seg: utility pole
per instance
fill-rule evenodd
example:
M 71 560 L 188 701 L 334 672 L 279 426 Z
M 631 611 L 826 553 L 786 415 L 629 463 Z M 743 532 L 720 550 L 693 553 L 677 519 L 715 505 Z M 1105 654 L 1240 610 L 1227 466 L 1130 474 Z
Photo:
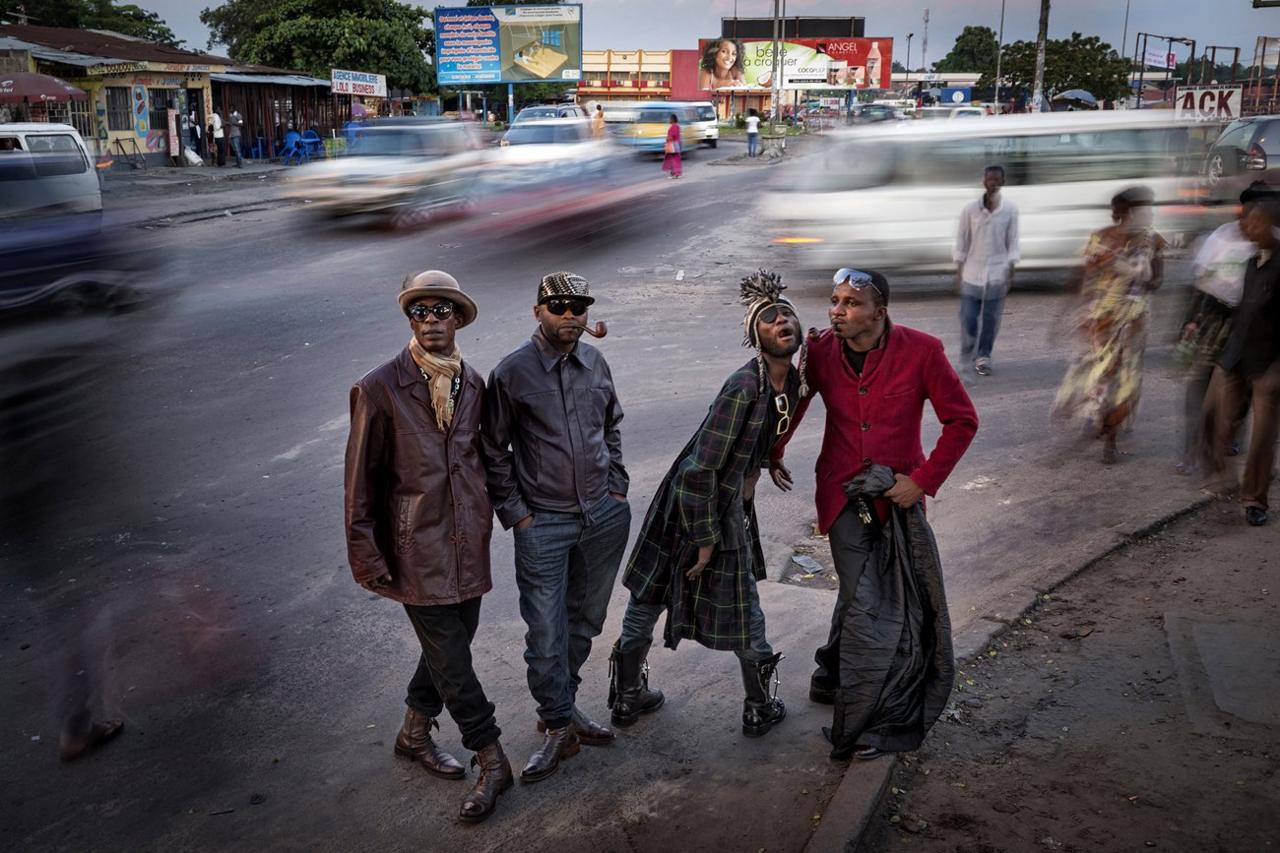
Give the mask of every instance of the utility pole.
M 930 12 L 927 7 L 923 13 L 922 56 L 921 60 L 922 68 L 922 72 L 927 76 L 929 69 L 927 61 L 928 31 L 928 25 L 930 16 Z
M 1000 90 L 1002 63 L 1003 33 L 1004 20 L 1005 16 L 1005 0 L 1001 0 L 1001 11 L 999 27 L 997 50 L 997 63 L 995 75 L 994 101 L 997 115 L 1001 114 L 1000 101 Z
M 1121 58 L 1124 58 L 1127 50 L 1127 27 L 1129 20 L 1130 0 L 1126 0 L 1124 23 L 1121 42 L 1122 49 Z
M 772 87 L 773 122 L 775 131 L 780 118 L 781 102 L 780 55 L 781 46 L 780 41 L 780 0 L 774 0 L 772 58 L 772 66 L 771 77 Z
M 1033 95 L 1032 112 L 1042 112 L 1045 104 L 1044 93 L 1044 71 L 1050 0 L 1041 0 L 1041 6 L 1037 42 L 1037 48 L 1033 88 Z
M 911 43 L 915 33 L 908 33 L 907 38 L 906 74 L 906 80 L 908 87 L 908 91 L 910 91 L 910 75 L 911 71 L 910 67 L 911 47 Z

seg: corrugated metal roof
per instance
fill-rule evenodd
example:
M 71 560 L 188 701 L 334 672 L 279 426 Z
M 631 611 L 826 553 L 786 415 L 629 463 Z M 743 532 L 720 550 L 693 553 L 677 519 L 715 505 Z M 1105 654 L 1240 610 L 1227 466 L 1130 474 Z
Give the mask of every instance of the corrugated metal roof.
M 322 86 L 326 88 L 330 87 L 330 81 L 305 75 L 289 74 L 258 74 L 227 72 L 216 72 L 210 74 L 210 79 L 219 82 L 228 82 L 254 84 L 269 84 L 295 86 Z
M 108 61 L 121 61 L 150 62 L 189 65 L 207 65 L 230 66 L 234 62 L 225 57 L 195 52 L 108 32 L 83 29 L 6 24 L 0 26 L 0 36 L 8 36 L 70 54 L 100 57 L 109 57 Z
M 55 49 L 39 44 L 0 34 L 0 49 L 17 50 L 27 51 L 38 59 L 69 65 L 85 67 L 114 61 L 108 57 L 94 56 Z

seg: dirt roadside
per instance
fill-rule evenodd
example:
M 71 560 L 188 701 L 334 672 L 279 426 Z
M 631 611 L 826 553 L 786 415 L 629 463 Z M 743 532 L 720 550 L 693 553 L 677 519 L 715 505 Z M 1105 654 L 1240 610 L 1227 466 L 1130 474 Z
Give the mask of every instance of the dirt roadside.
M 1198 852 L 1280 850 L 1280 575 L 1280 525 L 1247 528 L 1237 505 L 1215 502 L 1106 558 L 1040 600 L 1036 608 L 996 637 L 981 655 L 962 661 L 952 707 L 921 750 L 896 766 L 892 781 L 856 850 L 984 853 L 1163 850 Z

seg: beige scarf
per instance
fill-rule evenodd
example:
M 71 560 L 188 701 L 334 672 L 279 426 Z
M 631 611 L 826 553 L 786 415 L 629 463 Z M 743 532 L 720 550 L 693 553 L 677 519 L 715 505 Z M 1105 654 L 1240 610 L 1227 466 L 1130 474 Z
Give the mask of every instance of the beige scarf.
M 451 392 L 454 379 L 462 373 L 461 352 L 456 346 L 452 353 L 443 356 L 428 352 L 413 338 L 409 346 L 410 354 L 428 384 L 431 402 L 439 429 L 447 433 L 454 413 L 454 402 Z

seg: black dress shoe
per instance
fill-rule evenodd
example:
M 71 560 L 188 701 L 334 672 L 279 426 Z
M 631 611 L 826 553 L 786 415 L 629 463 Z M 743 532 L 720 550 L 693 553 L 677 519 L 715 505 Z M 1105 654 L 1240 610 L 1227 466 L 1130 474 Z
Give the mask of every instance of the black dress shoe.
M 577 754 L 580 750 L 580 742 L 571 724 L 562 728 L 545 730 L 543 745 L 531 756 L 521 774 L 521 780 L 526 783 L 536 782 L 546 778 L 555 773 L 561 760 Z
M 1256 506 L 1249 506 L 1245 508 L 1246 521 L 1249 525 L 1257 527 L 1267 524 L 1268 520 L 1268 513 L 1264 508 Z
M 582 744 L 595 746 L 610 745 L 616 739 L 612 729 L 589 718 L 575 706 L 572 713 L 572 725 L 579 740 Z M 537 724 L 537 731 L 544 734 L 546 730 L 545 721 L 539 720 Z
M 870 760 L 881 756 L 888 753 L 875 747 L 869 746 L 855 746 L 852 753 L 852 757 L 859 760 Z

